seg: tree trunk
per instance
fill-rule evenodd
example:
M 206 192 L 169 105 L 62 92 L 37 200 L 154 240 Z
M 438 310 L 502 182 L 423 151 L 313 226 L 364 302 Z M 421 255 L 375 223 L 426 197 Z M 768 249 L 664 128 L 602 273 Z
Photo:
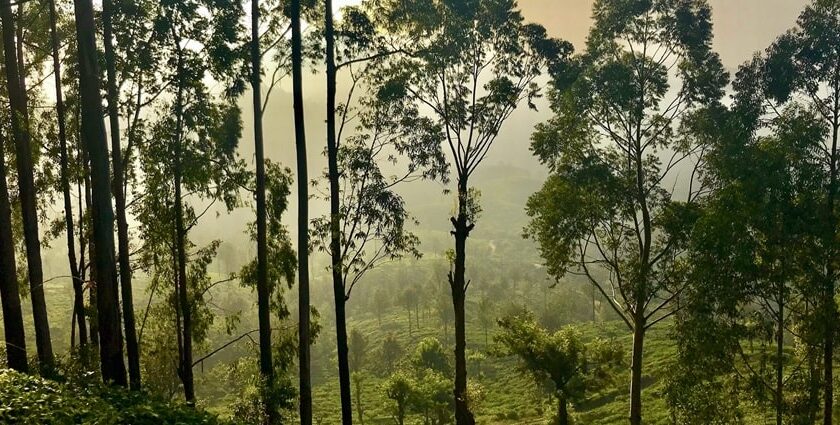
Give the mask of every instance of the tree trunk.
M 91 211 L 95 257 L 91 258 L 95 263 L 97 282 L 97 302 L 101 367 L 104 381 L 123 386 L 127 383 L 125 367 L 123 360 L 122 337 L 116 270 L 114 255 L 114 231 L 113 226 L 114 216 L 111 204 L 110 171 L 107 147 L 99 89 L 100 85 L 96 49 L 94 15 L 92 0 L 75 0 L 77 39 L 79 54 L 79 86 L 82 114 L 82 135 L 90 159 L 91 179 L 92 207 Z
M 645 323 L 644 318 L 638 319 L 634 321 L 633 341 L 631 367 L 630 402 L 630 415 L 629 419 L 631 425 L 641 425 L 642 421 L 642 399 L 641 401 L 642 379 L 643 348 L 645 333 Z M 636 316 L 643 316 L 643 314 L 639 315 Z
M 57 31 L 57 14 L 54 0 L 50 0 L 49 4 L 50 10 L 50 29 L 56 98 L 56 110 L 58 125 L 58 133 L 60 149 L 60 177 L 63 194 L 65 220 L 66 224 L 68 258 L 74 295 L 73 317 L 79 328 L 79 343 L 81 348 L 87 345 L 87 333 L 84 315 L 83 294 L 83 285 L 76 257 L 75 239 L 74 230 L 75 230 L 69 180 L 65 106 L 63 100 L 63 92 L 61 78 L 61 65 L 59 53 L 60 42 Z
M 25 333 L 17 276 L 14 244 L 12 230 L 11 209 L 6 179 L 5 154 L 5 141 L 1 132 L 0 134 L 0 300 L 2 304 L 5 346 L 8 367 L 24 373 L 28 372 Z
M 113 0 L 103 0 L 103 32 L 106 68 L 107 74 L 107 97 L 113 167 L 113 192 L 117 224 L 119 275 L 121 293 L 127 355 L 128 361 L 130 384 L 132 390 L 140 390 L 141 384 L 139 354 L 133 305 L 132 280 L 132 272 L 129 259 L 130 253 L 126 212 L 126 204 L 123 181 L 125 173 L 121 152 L 119 120 L 119 97 L 117 89 L 112 27 Z
M 271 296 L 267 270 L 267 252 L 266 183 L 262 118 L 261 73 L 261 53 L 259 35 L 259 25 L 260 19 L 259 0 L 251 0 L 251 57 L 252 63 L 251 78 L 254 121 L 254 133 L 256 169 L 256 204 L 257 250 L 257 286 L 258 308 L 260 363 L 260 372 L 269 391 L 273 391 L 274 371 L 272 357 L 270 303 Z M 264 401 L 265 417 L 270 425 L 278 423 L 279 416 L 270 396 Z
M 775 401 L 776 425 L 782 425 L 783 421 L 783 402 L 784 380 L 783 372 L 784 366 L 783 358 L 784 340 L 784 309 L 785 305 L 784 294 L 784 284 L 779 284 L 779 295 L 778 305 L 779 307 L 776 334 L 776 357 L 775 368 L 776 380 Z
M 298 222 L 299 324 L 299 407 L 301 425 L 312 425 L 312 406 L 310 368 L 310 305 L 308 251 L 309 243 L 308 227 L 309 223 L 308 204 L 308 179 L 302 80 L 302 40 L 300 20 L 300 0 L 292 0 L 290 15 L 292 31 L 292 56 L 293 96 L 297 166 L 298 204 L 299 209 Z
M 558 425 L 569 425 L 569 421 L 567 401 L 562 395 L 558 395 Z
M 88 254 L 88 263 L 82 262 L 83 267 L 89 267 L 88 278 L 89 283 L 88 288 L 88 304 L 90 308 L 88 313 L 90 342 L 97 351 L 99 350 L 99 333 L 97 309 L 93 307 L 97 305 L 96 289 L 97 281 L 97 274 L 93 262 L 95 255 L 94 243 L 90 226 L 90 218 L 88 221 L 88 228 L 79 233 L 81 233 L 86 236 L 86 242 L 79 245 L 83 247 L 86 245 Z M 84 151 L 82 154 L 85 171 L 84 184 L 85 205 L 89 216 L 92 209 L 90 174 L 90 166 L 87 154 Z M 81 276 L 84 278 L 84 271 Z M 80 223 L 82 222 L 82 218 L 80 218 Z
M 30 138 L 23 69 L 18 68 L 23 59 L 19 58 L 15 41 L 15 24 L 9 0 L 2 0 L 0 13 L 2 21 L 3 45 L 5 60 L 7 91 L 11 110 L 11 124 L 15 147 L 20 200 L 27 260 L 29 281 L 39 363 L 43 373 L 50 373 L 54 364 L 54 357 L 52 349 L 48 316 L 43 287 L 43 276 L 38 225 L 38 217 L 31 142 Z
M 833 360 L 835 323 L 837 319 L 837 309 L 835 299 L 835 275 L 834 264 L 836 253 L 836 205 L 835 207 L 838 175 L 837 165 L 838 139 L 840 132 L 840 110 L 838 106 L 840 95 L 835 85 L 834 113 L 832 125 L 832 144 L 830 154 L 830 175 L 828 195 L 828 218 L 831 222 L 828 240 L 830 244 L 829 256 L 827 260 L 825 290 L 822 304 L 826 315 L 823 320 L 825 327 L 823 360 L 824 364 L 824 389 L 823 393 L 824 401 L 824 425 L 831 425 L 833 421 Z
M 178 56 L 177 73 L 176 118 L 175 145 L 173 159 L 173 173 L 175 222 L 176 228 L 175 233 L 178 297 L 182 326 L 181 332 L 182 344 L 180 359 L 179 373 L 183 386 L 186 401 L 188 405 L 194 406 L 195 400 L 194 381 L 192 367 L 193 356 L 192 349 L 192 316 L 187 277 L 186 232 L 183 216 L 184 212 L 182 194 L 182 172 L 181 168 L 183 121 L 183 76 L 184 72 L 183 55 L 176 37 L 174 39 Z
M 399 402 L 397 408 L 397 424 L 400 425 L 404 425 L 405 417 L 405 402 Z
M 458 191 L 458 202 L 459 210 L 457 218 L 451 219 L 454 229 L 452 233 L 455 240 L 455 256 L 454 275 L 450 272 L 449 280 L 453 301 L 455 317 L 455 378 L 454 387 L 455 409 L 455 419 L 457 425 L 474 425 L 475 421 L 467 402 L 466 338 L 466 325 L 465 308 L 466 292 L 468 284 L 465 279 L 466 241 L 474 225 L 468 222 L 467 208 L 468 196 L 468 188 L 466 178 L 462 177 L 459 182 Z
M 340 188 L 338 164 L 338 149 L 336 137 L 336 77 L 337 71 L 335 62 L 334 31 L 334 23 L 332 9 L 332 0 L 325 0 L 326 75 L 327 95 L 327 138 L 328 172 L 330 191 L 330 244 L 331 264 L 336 320 L 336 336 L 342 418 L 342 424 L 347 425 L 352 425 L 352 405 L 346 322 L 346 304 L 347 298 L 343 281 L 343 261 L 341 249 L 340 216 Z

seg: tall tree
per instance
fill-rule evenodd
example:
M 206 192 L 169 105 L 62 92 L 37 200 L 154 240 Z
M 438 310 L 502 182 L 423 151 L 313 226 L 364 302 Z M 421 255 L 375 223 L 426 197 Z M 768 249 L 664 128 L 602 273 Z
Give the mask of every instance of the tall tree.
M 446 164 L 439 144 L 440 128 L 432 121 L 421 116 L 402 90 L 375 80 L 380 59 L 397 53 L 398 49 L 390 48 L 374 32 L 374 26 L 366 14 L 359 8 L 345 8 L 339 29 L 341 46 L 337 50 L 331 1 L 327 0 L 325 33 L 327 76 L 327 147 L 330 215 L 314 221 L 315 245 L 322 250 L 329 251 L 336 317 L 336 337 L 343 424 L 352 424 L 352 407 L 346 319 L 346 304 L 355 285 L 364 275 L 383 261 L 394 260 L 406 254 L 418 256 L 416 236 L 404 230 L 405 223 L 411 219 L 404 207 L 403 199 L 393 190 L 400 183 L 420 179 L 435 179 L 446 175 Z M 351 82 L 344 104 L 339 107 L 336 103 L 336 80 L 338 70 L 344 68 L 349 75 Z M 357 102 L 354 96 L 359 86 L 366 86 L 376 93 Z M 396 176 L 386 176 L 380 166 L 387 162 L 399 168 Z M 354 136 L 346 136 L 355 117 L 359 121 Z M 341 62 L 336 63 L 335 50 L 342 51 Z
M 66 226 L 66 233 L 69 264 L 74 295 L 74 301 L 73 314 L 79 330 L 79 343 L 83 348 L 87 343 L 87 330 L 84 312 L 83 283 L 76 256 L 75 237 L 75 229 L 72 205 L 72 198 L 70 190 L 69 161 L 67 142 L 66 113 L 61 75 L 60 40 L 58 35 L 57 26 L 58 17 L 55 1 L 50 0 L 49 4 L 50 10 L 50 33 L 52 49 L 53 72 L 55 84 L 56 110 L 60 156 L 60 182 L 63 195 L 64 209 L 64 218 Z
M 36 345 L 40 367 L 44 372 L 49 373 L 54 365 L 54 361 L 47 310 L 43 286 L 43 274 L 41 258 L 37 203 L 29 119 L 25 89 L 25 71 L 22 67 L 23 59 L 20 55 L 16 43 L 16 25 L 10 0 L 4 0 L 0 5 L 0 19 L 2 19 L 2 30 L 7 92 L 9 97 L 11 127 L 15 148 L 15 160 L 17 171 L 26 252 L 29 283 L 36 337 Z M 19 37 L 17 41 L 23 43 Z
M 260 372 L 268 388 L 272 388 L 274 377 L 274 369 L 272 358 L 270 303 L 270 291 L 268 279 L 268 260 L 266 206 L 266 178 L 262 118 L 263 114 L 261 88 L 261 62 L 262 52 L 260 46 L 260 11 L 259 0 L 251 0 L 251 37 L 250 44 L 251 66 L 251 82 L 254 120 L 254 133 L 256 172 L 256 237 L 257 248 L 256 283 L 258 306 L 260 363 Z M 266 402 L 265 406 L 266 410 L 265 414 L 269 424 L 277 424 L 277 412 L 272 403 Z
M 827 222 L 826 232 L 820 244 L 824 251 L 821 255 L 824 263 L 818 267 L 824 272 L 821 277 L 823 292 L 820 304 L 823 327 L 823 423 L 827 425 L 833 423 L 834 382 L 833 365 L 837 327 L 836 283 L 838 276 L 840 249 L 837 244 L 838 200 L 838 140 L 840 136 L 840 53 L 836 48 L 840 38 L 840 6 L 837 2 L 815 0 L 801 13 L 794 28 L 778 38 L 768 49 L 764 59 L 763 86 L 767 101 L 777 109 L 779 103 L 793 102 L 808 105 L 816 111 L 827 127 L 823 140 L 815 141 L 814 148 L 822 152 L 824 165 L 828 171 L 825 183 L 825 203 L 822 209 L 824 218 Z
M 817 415 L 819 385 L 814 368 L 802 366 L 816 363 L 819 345 L 820 325 L 813 308 L 820 300 L 821 282 L 813 277 L 822 258 L 817 254 L 823 226 L 819 212 L 824 198 L 822 187 L 827 172 L 812 145 L 823 137 L 824 128 L 812 113 L 794 107 L 780 111 L 780 115 L 763 125 L 756 118 L 754 104 L 742 109 L 740 105 L 733 111 L 704 112 L 699 126 L 710 144 L 708 165 L 704 178 L 713 190 L 706 202 L 704 214 L 695 226 L 688 256 L 689 285 L 681 302 L 686 306 L 676 327 L 680 350 L 680 362 L 689 370 L 676 380 L 686 382 L 695 377 L 706 383 L 729 374 L 735 382 L 744 377 L 743 391 L 773 412 L 776 423 L 814 423 Z M 738 88 L 755 86 L 756 74 L 745 67 L 739 75 Z M 794 393 L 800 384 L 811 394 L 803 398 L 802 410 L 794 406 Z M 688 406 L 683 397 L 682 409 L 689 413 L 695 408 L 704 409 L 702 402 Z M 705 410 L 726 414 L 728 410 L 706 405 Z M 743 97 L 762 100 L 760 90 Z M 789 350 L 792 338 L 800 349 Z M 701 391 L 709 391 L 710 387 L 698 386 Z M 712 402 L 717 398 L 705 396 Z
M 448 275 L 455 315 L 455 378 L 454 382 L 455 418 L 458 425 L 473 424 L 474 419 L 467 406 L 466 329 L 466 295 L 469 283 L 466 279 L 466 242 L 476 223 L 477 192 L 470 186 L 470 177 L 486 157 L 502 125 L 520 103 L 527 101 L 533 107 L 532 100 L 538 95 L 539 87 L 534 81 L 549 63 L 560 62 L 572 49 L 571 45 L 547 37 L 545 29 L 535 24 L 525 24 L 515 2 L 508 0 L 482 0 L 466 2 L 412 0 L 388 3 L 374 15 L 386 30 L 407 39 L 406 46 L 411 46 L 412 54 L 396 58 L 390 71 L 391 85 L 405 92 L 414 103 L 429 110 L 443 131 L 441 143 L 448 146 L 455 178 L 457 198 L 457 212 L 451 219 L 455 244 L 454 269 Z
M 543 188 L 528 201 L 528 213 L 533 219 L 528 232 L 538 242 L 550 274 L 559 280 L 569 269 L 581 273 L 596 286 L 633 335 L 630 387 L 630 424 L 642 423 L 642 366 L 646 331 L 671 315 L 685 283 L 677 263 L 697 214 L 696 201 L 702 190 L 694 181 L 692 167 L 700 163 L 703 147 L 682 137 L 677 128 L 683 116 L 700 105 L 718 102 L 728 78 L 717 55 L 711 51 L 712 33 L 711 10 L 705 0 L 659 0 L 629 3 L 611 0 L 598 0 L 592 9 L 595 20 L 588 39 L 586 53 L 576 58 L 574 65 L 556 70 L 551 100 L 555 118 L 537 127 L 531 150 L 553 171 Z M 688 178 L 680 180 L 688 188 L 684 201 L 676 201 L 674 193 L 666 188 L 680 169 L 689 169 Z
M 342 423 L 346 425 L 352 424 L 352 405 L 350 383 L 350 373 L 348 361 L 348 349 L 345 306 L 346 302 L 345 290 L 341 278 L 342 268 L 340 221 L 340 195 L 338 161 L 338 151 L 336 133 L 336 79 L 337 73 L 335 57 L 335 43 L 333 9 L 332 0 L 325 0 L 325 48 L 327 101 L 326 138 L 327 149 L 330 211 L 329 228 L 329 249 L 331 261 L 331 272 L 334 296 L 336 324 L 336 339 L 338 360 Z
M 131 389 L 136 390 L 141 387 L 139 350 L 136 332 L 132 287 L 132 272 L 129 258 L 130 254 L 124 183 L 125 174 L 120 135 L 120 119 L 119 96 L 117 87 L 116 66 L 112 18 L 114 11 L 113 0 L 104 0 L 102 13 L 103 29 L 103 38 L 107 81 L 106 85 L 107 91 L 108 117 L 110 126 L 108 131 L 111 141 L 111 149 L 113 172 L 113 192 L 117 226 L 119 275 L 122 300 L 122 307 L 130 383 Z
M 303 55 L 301 25 L 301 0 L 292 0 L 290 10 L 292 34 L 292 55 L 293 99 L 297 169 L 298 209 L 298 270 L 299 352 L 299 409 L 301 425 L 312 425 L 311 365 L 310 346 L 311 341 L 310 328 L 309 259 L 309 241 L 308 182 L 302 78 Z
M 221 242 L 215 241 L 196 250 L 188 234 L 213 206 L 220 202 L 229 212 L 239 204 L 239 189 L 247 182 L 248 175 L 236 152 L 242 128 L 240 111 L 232 99 L 244 89 L 243 70 L 246 52 L 240 22 L 242 10 L 237 3 L 195 0 L 165 3 L 155 23 L 160 43 L 166 47 L 164 60 L 170 65 L 165 75 L 171 97 L 161 106 L 165 112 L 153 127 L 151 137 L 144 142 L 142 160 L 147 192 L 139 215 L 144 226 L 147 249 L 156 268 L 168 272 L 174 284 L 174 310 L 179 355 L 177 373 L 183 385 L 185 400 L 190 404 L 195 403 L 193 340 L 203 340 L 210 318 L 203 297 L 207 290 L 207 267 Z M 208 84 L 210 77 L 224 88 L 224 93 L 215 93 Z M 202 209 L 196 209 L 191 201 L 206 201 Z
M 100 358 L 103 380 L 122 386 L 128 384 L 123 356 L 123 348 L 116 267 L 114 255 L 113 212 L 111 203 L 110 168 L 101 100 L 99 95 L 100 79 L 98 67 L 95 34 L 94 12 L 91 0 L 75 0 L 76 31 L 79 62 L 79 86 L 81 109 L 81 135 L 90 166 L 92 240 L 94 248 L 91 257 L 96 278 L 96 300 Z
M 12 225 L 11 208 L 7 186 L 6 177 L 5 137 L 4 133 L 0 132 L 0 275 L 0 299 L 3 315 L 5 347 L 8 367 L 23 372 L 28 372 L 25 334 L 17 276 Z

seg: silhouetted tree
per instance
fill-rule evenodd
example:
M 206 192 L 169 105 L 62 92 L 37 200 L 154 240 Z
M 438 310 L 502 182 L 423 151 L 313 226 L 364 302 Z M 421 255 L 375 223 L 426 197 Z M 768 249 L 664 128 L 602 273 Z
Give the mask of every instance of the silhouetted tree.
M 75 0 L 77 44 L 79 61 L 79 88 L 81 108 L 81 136 L 89 162 L 91 203 L 90 208 L 93 248 L 90 259 L 94 264 L 92 271 L 96 284 L 96 320 L 99 338 L 99 350 L 103 380 L 123 386 L 128 385 L 123 355 L 121 324 L 114 249 L 113 222 L 114 216 L 111 203 L 110 168 L 101 101 L 99 94 L 100 80 L 96 50 L 94 14 L 91 0 Z
M 11 130 L 15 148 L 15 160 L 23 226 L 30 294 L 35 325 L 36 345 L 40 368 L 48 373 L 52 370 L 54 363 L 47 309 L 44 294 L 37 206 L 32 149 L 25 83 L 25 71 L 22 66 L 23 59 L 16 43 L 23 43 L 20 32 L 16 34 L 17 27 L 10 0 L 4 0 L 0 5 L 6 85 L 10 110 Z

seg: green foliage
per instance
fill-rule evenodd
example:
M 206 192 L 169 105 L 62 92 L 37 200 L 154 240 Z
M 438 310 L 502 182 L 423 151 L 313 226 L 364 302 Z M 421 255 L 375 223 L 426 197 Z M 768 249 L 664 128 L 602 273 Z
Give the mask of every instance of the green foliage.
M 122 389 L 101 387 L 76 387 L 3 369 L 0 373 L 0 399 L 4 402 L 0 408 L 0 422 L 7 423 L 34 424 L 70 424 L 81 423 L 151 425 L 164 423 L 215 424 L 224 423 L 217 418 L 187 406 L 163 402 L 145 393 L 131 392 Z
M 600 339 L 586 343 L 579 331 L 572 327 L 563 328 L 552 334 L 538 325 L 530 311 L 518 315 L 501 318 L 498 322 L 501 331 L 493 337 L 497 347 L 495 354 L 499 356 L 515 356 L 519 359 L 521 369 L 532 376 L 537 386 L 572 403 L 578 403 L 586 399 L 587 393 L 599 389 L 612 382 L 617 371 L 624 363 L 624 355 L 621 349 L 615 342 Z

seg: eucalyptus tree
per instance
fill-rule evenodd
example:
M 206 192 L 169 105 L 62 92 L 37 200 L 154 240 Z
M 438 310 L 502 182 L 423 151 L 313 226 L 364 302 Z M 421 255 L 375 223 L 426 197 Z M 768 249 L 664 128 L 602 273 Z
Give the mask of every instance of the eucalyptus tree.
M 442 130 L 440 143 L 448 149 L 457 192 L 457 213 L 451 219 L 455 244 L 454 270 L 448 273 L 455 316 L 455 418 L 458 425 L 475 423 L 467 405 L 466 336 L 466 292 L 470 283 L 466 280 L 466 241 L 475 225 L 476 191 L 470 184 L 470 178 L 489 153 L 502 125 L 518 105 L 526 101 L 531 107 L 540 87 L 535 81 L 547 66 L 561 63 L 572 50 L 571 44 L 547 37 L 545 29 L 538 25 L 525 23 L 513 0 L 482 0 L 466 2 L 435 0 L 413 0 L 400 2 L 385 2 L 375 13 L 377 23 L 392 35 L 403 39 L 402 46 L 410 46 L 410 54 L 395 56 L 387 73 L 391 86 L 405 93 L 410 102 L 429 111 L 433 120 Z
M 28 372 L 28 367 L 25 333 L 17 275 L 14 243 L 12 229 L 12 221 L 10 201 L 6 178 L 5 129 L 0 134 L 0 275 L 0 302 L 2 302 L 2 315 L 4 326 L 5 351 L 8 367 L 21 372 Z
M 593 7 L 594 24 L 590 32 L 585 53 L 575 58 L 573 65 L 556 71 L 551 99 L 555 117 L 538 127 L 533 137 L 532 151 L 552 172 L 542 189 L 528 201 L 528 213 L 533 219 L 526 232 L 538 243 L 550 275 L 559 280 L 569 271 L 583 274 L 600 292 L 633 334 L 630 392 L 630 424 L 642 423 L 642 381 L 643 347 L 646 331 L 672 315 L 685 282 L 680 273 L 680 257 L 698 213 L 697 201 L 704 189 L 694 181 L 704 146 L 681 133 L 678 126 L 684 116 L 702 105 L 718 103 L 728 78 L 717 55 L 711 50 L 712 36 L 711 10 L 705 0 L 660 0 L 637 2 L 598 0 Z M 677 184 L 684 186 L 685 201 L 679 201 L 669 188 Z
M 767 110 L 773 115 L 786 103 L 798 103 L 812 108 L 827 127 L 822 140 L 814 140 L 813 148 L 821 152 L 823 165 L 827 171 L 827 179 L 823 182 L 825 197 L 822 215 L 828 224 L 823 238 L 820 242 L 822 263 L 819 267 L 822 272 L 821 279 L 823 290 L 820 306 L 823 328 L 823 405 L 824 409 L 823 420 L 825 424 L 832 424 L 834 389 L 833 361 L 837 320 L 836 285 L 840 255 L 836 240 L 838 217 L 838 138 L 840 134 L 840 52 L 835 48 L 840 40 L 840 4 L 835 1 L 814 0 L 801 13 L 794 28 L 782 35 L 768 48 L 764 58 L 763 84 Z
M 23 66 L 22 49 L 18 48 L 23 42 L 20 32 L 15 32 L 21 22 L 16 23 L 10 0 L 0 2 L 0 18 L 2 18 L 2 29 L 4 60 L 6 80 L 6 90 L 9 100 L 11 128 L 15 149 L 15 160 L 23 226 L 24 240 L 26 248 L 27 267 L 36 337 L 36 345 L 40 367 L 45 371 L 51 370 L 54 362 L 49 323 L 43 287 L 43 274 L 40 247 L 37 198 L 34 174 L 32 139 L 30 132 L 30 119 L 25 88 L 25 70 Z
M 293 100 L 297 170 L 298 210 L 298 274 L 299 348 L 299 410 L 301 425 L 312 425 L 311 367 L 311 357 L 310 353 L 311 335 L 309 273 L 309 242 L 308 177 L 302 81 L 303 65 L 303 56 L 301 22 L 301 0 L 291 0 L 290 15 L 292 34 L 291 40 L 293 93 Z
M 440 144 L 441 128 L 433 120 L 423 117 L 401 88 L 380 80 L 376 77 L 380 62 L 378 58 L 397 53 L 374 30 L 374 25 L 361 9 L 345 8 L 338 28 L 341 53 L 336 64 L 332 17 L 329 7 L 326 26 L 328 95 L 327 144 L 330 215 L 315 219 L 313 225 L 314 243 L 318 249 L 330 252 L 336 319 L 336 334 L 343 423 L 352 423 L 352 408 L 346 322 L 346 304 L 355 285 L 371 270 L 383 262 L 399 259 L 405 255 L 418 257 L 417 245 L 420 241 L 405 228 L 413 222 L 402 199 L 395 190 L 400 184 L 420 179 L 445 179 L 447 170 Z M 351 82 L 342 106 L 336 107 L 336 74 L 339 69 L 345 70 Z M 358 91 L 366 89 L 374 94 L 357 99 Z
M 117 80 L 113 21 L 114 9 L 114 0 L 103 0 L 101 17 L 102 21 L 104 51 L 105 55 L 107 108 L 109 123 L 108 135 L 110 136 L 113 173 L 113 182 L 112 189 L 116 216 L 118 251 L 117 249 L 124 326 L 130 384 L 131 389 L 138 390 L 141 385 L 139 352 L 134 313 L 128 227 L 126 211 L 125 169 L 120 136 L 120 99 Z
M 202 298 L 211 286 L 206 269 L 220 243 L 216 241 L 197 249 L 189 239 L 189 233 L 206 213 L 219 202 L 229 211 L 239 205 L 239 190 L 249 178 L 242 160 L 237 157 L 236 150 L 241 133 L 240 112 L 232 96 L 241 92 L 244 85 L 240 71 L 245 64 L 240 20 L 243 10 L 232 2 L 198 1 L 163 2 L 154 24 L 156 41 L 161 48 L 161 56 L 168 66 L 164 75 L 170 96 L 159 105 L 159 118 L 152 126 L 141 147 L 141 167 L 146 191 L 137 213 L 143 234 L 145 263 L 174 279 L 174 310 L 179 354 L 177 372 L 183 386 L 186 401 L 192 405 L 195 399 L 193 372 L 193 339 L 202 340 L 212 316 Z M 224 93 L 214 93 L 208 83 L 210 77 L 224 86 Z
M 813 308 L 819 305 L 821 286 L 814 275 L 820 263 L 819 242 L 824 229 L 819 212 L 824 199 L 822 189 L 827 173 L 813 144 L 822 138 L 825 130 L 813 113 L 796 107 L 787 108 L 766 124 L 759 124 L 756 104 L 703 114 L 695 128 L 711 140 L 706 176 L 713 191 L 707 200 L 704 213 L 696 225 L 690 242 L 688 275 L 690 284 L 684 294 L 685 309 L 680 315 L 676 330 L 681 363 L 689 369 L 699 369 L 677 379 L 687 383 L 693 376 L 707 383 L 730 374 L 735 382 L 745 376 L 745 392 L 753 395 L 760 406 L 765 399 L 770 402 L 776 423 L 815 423 L 818 406 L 819 377 L 815 376 L 820 317 Z M 736 88 L 743 89 L 761 81 L 749 66 L 742 68 Z M 809 392 L 802 407 L 793 406 L 795 386 L 804 381 Z M 719 414 L 728 410 L 706 405 L 705 410 Z M 743 98 L 763 99 L 759 89 Z M 691 409 L 704 408 L 703 403 L 682 403 Z M 791 337 L 803 350 L 789 350 Z M 697 385 L 704 392 L 711 388 Z M 687 414 L 700 416 L 688 409 Z
M 74 304 L 73 311 L 74 319 L 79 328 L 79 338 L 80 346 L 84 347 L 87 343 L 87 331 L 84 312 L 83 289 L 83 282 L 78 261 L 76 256 L 75 235 L 75 230 L 70 183 L 70 175 L 68 147 L 66 107 L 64 101 L 64 94 L 60 53 L 61 43 L 58 32 L 58 15 L 55 0 L 49 0 L 51 50 L 52 56 L 56 103 L 56 115 L 58 130 L 60 173 L 60 185 L 63 196 L 64 216 L 70 274 L 74 295 Z
M 602 388 L 609 383 L 616 370 L 623 363 L 623 355 L 620 348 L 617 344 L 601 340 L 585 342 L 579 332 L 570 326 L 551 333 L 539 326 L 530 311 L 519 315 L 508 316 L 497 320 L 501 331 L 493 337 L 496 345 L 495 354 L 501 356 L 516 356 L 520 362 L 519 367 L 533 378 L 538 386 L 545 389 L 557 399 L 557 425 L 567 425 L 571 422 L 567 406 L 585 401 L 586 393 Z
M 92 240 L 94 248 L 90 259 L 95 263 L 97 318 L 100 358 L 103 380 L 124 386 L 128 383 L 123 358 L 123 348 L 116 269 L 114 254 L 113 215 L 110 192 L 110 169 L 101 102 L 99 96 L 100 79 L 97 60 L 95 34 L 94 12 L 91 0 L 79 0 L 74 2 L 75 8 L 77 43 L 79 63 L 79 87 L 81 110 L 81 135 L 90 167 Z
M 290 313 L 284 298 L 284 282 L 291 288 L 294 282 L 296 267 L 296 257 L 288 231 L 282 221 L 282 215 L 287 211 L 292 182 L 292 171 L 268 160 L 264 164 L 264 201 L 263 208 L 265 253 L 262 260 L 258 257 L 244 266 L 240 274 L 242 285 L 260 290 L 259 285 L 265 285 L 264 289 L 266 300 L 258 300 L 267 304 L 258 308 L 265 308 L 267 313 L 275 316 L 277 321 L 282 323 L 290 318 Z M 268 348 L 262 345 L 262 334 L 260 349 L 260 373 L 262 384 L 261 414 L 266 423 L 278 423 L 280 419 L 279 406 L 290 406 L 293 400 L 282 398 L 286 396 L 293 396 L 293 392 L 287 388 L 285 379 L 278 375 L 288 373 L 293 354 L 289 353 L 289 346 L 294 344 L 284 342 L 282 338 L 274 344 L 271 343 L 271 316 L 260 323 L 259 333 L 268 332 Z M 259 215 L 256 222 L 248 228 L 253 240 L 259 239 Z M 270 361 L 268 370 L 264 369 L 263 361 Z M 270 352 L 268 358 L 263 354 L 266 349 Z M 269 326 L 266 331 L 263 326 Z M 275 352 L 281 355 L 274 356 Z

